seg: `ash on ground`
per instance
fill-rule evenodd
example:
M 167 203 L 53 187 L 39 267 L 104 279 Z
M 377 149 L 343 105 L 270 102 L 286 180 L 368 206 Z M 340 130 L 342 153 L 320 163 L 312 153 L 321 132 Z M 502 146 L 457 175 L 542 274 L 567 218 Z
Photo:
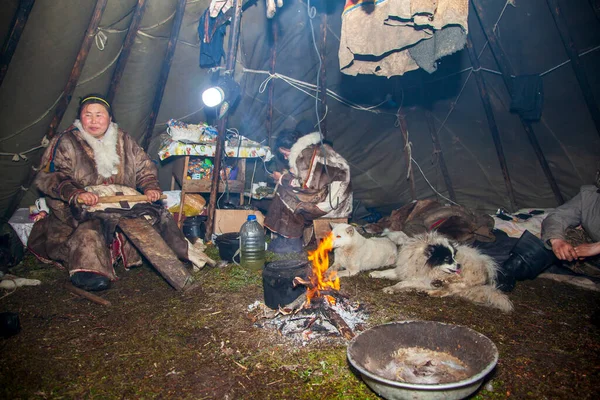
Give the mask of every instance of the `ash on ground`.
M 368 319 L 368 315 L 363 306 L 357 302 L 352 302 L 347 299 L 343 298 L 337 301 L 335 305 L 330 305 L 325 302 L 317 302 L 284 315 L 281 310 L 272 310 L 259 300 L 247 307 L 253 316 L 255 327 L 277 331 L 282 336 L 290 339 L 296 344 L 304 346 L 312 342 L 339 340 L 345 341 L 338 327 L 326 315 L 332 312 L 338 315 L 355 334 L 365 329 L 365 323 Z M 330 308 L 326 313 L 324 307 Z

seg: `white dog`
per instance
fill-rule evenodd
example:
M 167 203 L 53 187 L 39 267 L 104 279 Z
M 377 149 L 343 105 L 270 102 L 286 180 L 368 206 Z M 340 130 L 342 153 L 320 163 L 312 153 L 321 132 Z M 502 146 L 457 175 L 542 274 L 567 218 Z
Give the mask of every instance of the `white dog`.
M 400 280 L 398 284 L 382 289 L 388 294 L 404 290 L 422 290 L 431 296 L 443 297 L 448 296 L 459 296 L 475 303 L 500 309 L 505 312 L 512 312 L 513 306 L 507 295 L 496 288 L 497 264 L 488 256 L 480 253 L 475 249 L 469 246 L 452 244 L 448 239 L 434 232 L 406 239 L 402 239 L 403 243 L 399 251 L 395 268 L 370 273 L 370 277 Z
M 341 266 L 346 270 L 337 272 L 339 277 L 346 277 L 353 276 L 362 271 L 370 270 L 393 264 L 395 263 L 397 254 L 397 246 L 394 242 L 387 238 L 366 238 L 359 234 L 354 227 L 348 224 L 335 224 L 332 231 L 333 235 L 334 263 L 330 268 L 334 271 L 338 271 Z

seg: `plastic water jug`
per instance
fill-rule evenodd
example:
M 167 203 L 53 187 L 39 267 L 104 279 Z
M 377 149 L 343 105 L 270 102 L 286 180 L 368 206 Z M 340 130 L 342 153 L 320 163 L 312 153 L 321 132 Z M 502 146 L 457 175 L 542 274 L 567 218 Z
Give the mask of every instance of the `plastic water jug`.
M 265 260 L 265 240 L 264 229 L 258 222 L 255 215 L 248 215 L 247 220 L 242 226 L 240 231 L 241 253 L 241 265 L 252 270 L 259 270 L 264 266 Z

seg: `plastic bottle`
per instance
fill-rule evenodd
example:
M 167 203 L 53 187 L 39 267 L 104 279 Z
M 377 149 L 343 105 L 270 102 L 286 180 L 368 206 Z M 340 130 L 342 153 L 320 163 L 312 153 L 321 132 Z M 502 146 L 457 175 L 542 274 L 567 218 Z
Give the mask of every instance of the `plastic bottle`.
M 264 229 L 258 222 L 255 215 L 248 215 L 247 220 L 242 226 L 240 231 L 241 251 L 241 265 L 252 270 L 259 270 L 264 266 L 265 260 L 265 240 Z

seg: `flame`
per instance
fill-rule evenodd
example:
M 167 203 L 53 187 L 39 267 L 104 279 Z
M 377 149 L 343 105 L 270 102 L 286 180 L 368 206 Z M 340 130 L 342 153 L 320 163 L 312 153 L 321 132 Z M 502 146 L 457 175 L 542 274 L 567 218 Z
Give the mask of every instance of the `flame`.
M 320 290 L 340 290 L 340 281 L 336 272 L 326 273 L 329 267 L 329 253 L 333 248 L 333 234 L 331 233 L 323 239 L 316 250 L 308 252 L 308 260 L 312 262 L 312 273 L 310 277 L 312 287 L 307 289 L 307 302 L 309 305 L 312 298 L 320 296 Z M 326 295 L 325 297 L 330 304 L 335 304 L 335 300 L 332 296 Z

